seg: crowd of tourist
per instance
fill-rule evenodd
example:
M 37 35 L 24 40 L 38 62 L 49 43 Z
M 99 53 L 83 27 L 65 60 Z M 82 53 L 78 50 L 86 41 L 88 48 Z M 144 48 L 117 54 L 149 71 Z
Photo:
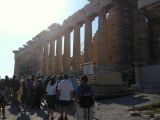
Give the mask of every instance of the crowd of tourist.
M 58 120 L 68 120 L 68 110 L 69 104 L 74 104 L 74 108 L 73 109 L 75 113 L 75 116 L 76 120 L 91 120 L 94 118 L 92 117 L 94 102 L 95 102 L 94 93 L 93 89 L 92 88 L 88 83 L 87 85 L 88 79 L 89 78 L 85 75 L 81 76 L 79 83 L 72 75 L 68 76 L 69 75 L 57 76 L 48 76 L 46 79 L 42 76 L 38 77 L 38 76 L 31 75 L 33 76 L 30 78 L 14 76 L 10 80 L 7 75 L 5 78 L 0 81 L 0 110 L 2 110 L 3 119 L 5 119 L 6 118 L 5 113 L 5 106 L 8 100 L 8 98 L 11 98 L 11 102 L 15 105 L 19 105 L 19 110 L 22 112 L 26 113 L 26 105 L 30 105 L 30 109 L 40 109 L 41 102 L 47 101 L 46 102 L 48 106 L 46 116 L 52 120 L 54 119 L 54 117 L 55 105 L 60 106 L 60 114 L 61 114 Z M 72 102 L 69 101 L 74 101 Z

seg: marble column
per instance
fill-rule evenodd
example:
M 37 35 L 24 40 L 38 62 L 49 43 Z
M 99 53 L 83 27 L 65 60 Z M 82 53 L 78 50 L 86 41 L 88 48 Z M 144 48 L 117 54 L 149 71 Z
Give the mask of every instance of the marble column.
M 114 16 L 112 20 L 113 20 L 113 33 L 114 49 L 114 58 L 116 65 L 121 65 L 118 63 L 124 62 L 122 61 L 127 61 L 127 52 L 130 51 L 125 49 L 127 49 L 126 47 L 129 41 L 128 42 L 126 41 L 128 36 L 126 35 L 127 31 L 129 34 L 129 31 L 125 28 L 124 24 L 127 24 L 123 22 L 125 21 L 126 22 L 130 21 L 125 18 L 124 19 L 125 14 L 124 16 L 125 12 L 122 16 L 121 12 L 123 12 L 121 8 L 122 8 L 122 5 L 120 1 L 115 1 L 113 2 L 114 6 L 113 9 L 112 16 Z
M 159 57 L 160 53 L 159 55 L 160 51 L 160 47 L 158 46 L 160 34 L 160 25 L 158 21 L 157 22 L 154 20 L 150 18 L 148 20 L 148 27 L 149 31 L 148 29 L 149 36 L 149 40 L 150 52 L 149 50 L 150 54 L 150 59 L 153 61 L 160 61 L 160 55 Z M 146 53 L 148 52 L 146 51 L 145 51 Z M 143 43 L 145 42 L 144 40 Z
M 77 24 L 74 28 L 74 34 L 73 49 L 73 56 L 72 65 L 72 69 L 73 71 L 78 70 L 82 69 L 81 68 L 80 63 L 81 65 L 81 61 L 80 48 L 80 27 L 83 25 Z
M 19 75 L 19 57 L 17 57 L 19 53 L 19 51 L 14 51 L 16 50 L 12 51 L 15 55 L 14 56 L 15 61 L 14 68 L 14 75 Z
M 44 48 L 44 71 L 43 75 L 46 76 L 48 75 L 48 57 L 49 59 L 48 52 L 48 43 L 45 43 Z
M 19 73 L 18 67 L 20 66 L 18 66 L 19 60 L 20 59 L 16 58 L 15 59 L 14 71 L 14 75 L 18 75 Z
M 18 68 L 19 72 L 20 77 L 22 73 L 21 69 L 22 71 L 22 55 L 20 55 L 19 58 L 19 66 Z
M 36 46 L 33 50 L 33 56 L 32 69 L 32 74 L 37 75 L 37 71 L 38 67 L 37 69 L 38 63 L 38 58 L 39 52 L 37 47 Z
M 100 11 L 98 15 L 98 66 L 101 66 L 106 65 L 106 57 L 107 59 L 106 54 L 107 49 L 106 46 L 106 13 L 103 9 L 103 11 Z
M 39 75 L 37 74 L 42 75 L 42 71 L 43 63 L 43 46 L 39 45 L 41 46 L 38 46 L 37 51 L 38 51 L 37 62 L 37 73 L 35 74 Z
M 55 74 L 55 40 L 54 39 L 50 41 L 50 74 L 53 74 L 51 75 Z
M 93 50 L 92 35 L 92 21 L 93 19 L 89 17 L 89 19 L 88 17 L 85 21 L 85 32 L 84 47 L 84 63 L 93 62 Z
M 71 64 L 70 53 L 70 34 L 71 30 L 67 30 L 64 37 L 64 51 L 63 64 L 63 72 L 69 72 L 71 69 L 70 70 L 71 66 L 70 68 Z
M 56 47 L 56 65 L 55 70 L 56 74 L 63 72 L 62 71 L 62 37 L 63 36 L 59 35 L 57 40 Z
M 28 69 L 29 65 L 28 67 L 29 57 L 29 51 L 26 51 L 26 64 L 25 65 L 26 75 L 30 75 L 28 73 Z
M 27 53 L 25 51 L 23 58 L 23 63 L 24 61 L 23 68 L 23 72 L 25 76 L 27 75 L 26 72 L 27 60 Z
M 34 71 L 33 67 L 34 69 L 34 61 L 35 63 L 34 58 L 34 49 L 32 47 L 32 50 L 30 52 L 30 75 L 35 75 Z
M 27 57 L 27 75 L 32 75 L 33 74 L 32 72 L 32 68 L 33 54 L 33 48 L 32 44 L 33 46 L 33 42 L 34 41 L 30 40 L 27 42 L 28 46 Z
M 21 67 L 22 65 L 21 70 L 21 75 L 24 76 L 25 74 L 24 75 L 25 68 L 24 70 L 25 66 L 25 54 L 23 53 L 21 58 L 22 62 L 21 60 Z M 22 51 L 23 51 L 23 50 L 22 49 Z

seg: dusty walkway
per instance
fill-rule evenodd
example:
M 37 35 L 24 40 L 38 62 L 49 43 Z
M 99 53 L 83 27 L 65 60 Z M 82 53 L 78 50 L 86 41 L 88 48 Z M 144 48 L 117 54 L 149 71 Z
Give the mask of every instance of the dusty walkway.
M 128 96 L 127 96 L 116 98 L 109 99 L 98 101 L 97 102 L 97 106 L 95 106 L 94 113 L 94 120 L 150 120 L 150 118 L 146 117 L 132 117 L 130 116 L 128 111 L 127 110 L 132 107 L 132 96 L 130 95 Z M 8 104 L 7 107 L 6 112 L 7 120 L 49 120 L 47 119 L 46 119 L 45 115 L 47 107 L 46 106 L 42 107 L 41 108 L 40 110 L 34 109 L 30 109 L 28 105 L 26 114 L 20 113 L 19 109 L 18 111 L 18 106 Z M 143 98 L 139 98 L 135 96 L 136 97 L 134 100 L 136 106 L 140 106 L 153 103 L 154 102 L 159 100 L 160 98 L 158 95 L 156 95 L 144 94 L 147 96 Z M 74 116 L 73 108 L 72 104 L 69 109 L 70 110 L 69 115 L 69 120 L 74 120 Z M 55 120 L 59 117 L 59 107 L 56 107 L 55 118 L 56 118 Z

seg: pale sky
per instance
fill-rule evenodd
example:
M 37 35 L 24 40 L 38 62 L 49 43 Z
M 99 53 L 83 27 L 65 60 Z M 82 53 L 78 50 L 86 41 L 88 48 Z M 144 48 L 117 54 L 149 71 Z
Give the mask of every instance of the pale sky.
M 84 5 L 88 4 L 88 0 L 0 0 L 0 74 L 1 78 L 4 78 L 6 74 L 10 77 L 14 76 L 13 75 L 14 69 L 14 54 L 11 52 L 14 50 L 18 50 L 18 48 L 23 46 L 28 40 L 30 40 L 39 33 L 53 23 L 57 23 L 62 24 L 64 19 L 68 18 L 70 16 L 75 12 L 84 7 Z M 92 24 L 93 26 L 93 30 L 92 34 L 94 34 L 97 29 L 98 24 L 96 18 L 95 20 Z M 81 30 L 81 41 L 85 40 L 84 39 L 84 24 Z M 72 36 L 70 40 L 73 40 Z M 73 33 L 70 35 L 73 36 Z

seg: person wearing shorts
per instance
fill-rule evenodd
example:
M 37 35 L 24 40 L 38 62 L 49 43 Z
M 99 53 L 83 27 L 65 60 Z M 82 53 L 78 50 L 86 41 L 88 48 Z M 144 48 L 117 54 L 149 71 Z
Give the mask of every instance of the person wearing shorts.
M 80 86 L 79 84 L 76 88 L 76 93 L 74 103 L 74 108 L 75 116 L 76 120 L 85 120 L 83 119 L 88 120 L 93 120 L 93 110 L 95 101 L 94 92 L 93 88 L 91 86 L 90 89 L 93 101 L 93 105 L 87 110 L 81 106 L 80 105 L 79 103 L 82 96 L 82 90 L 83 92 L 82 87 L 82 85 L 86 87 L 87 87 L 90 85 L 86 82 L 88 82 L 88 77 L 86 75 L 82 75 L 84 76 L 81 76 L 80 81 Z M 87 111 L 89 112 L 84 112 Z
M 58 85 L 58 86 L 57 90 L 58 88 L 57 95 L 57 99 L 59 99 L 60 107 L 61 108 L 60 111 L 61 115 L 59 119 L 57 120 L 63 120 L 68 120 L 67 116 L 68 114 L 68 109 L 70 101 L 71 99 L 72 101 L 73 95 L 73 88 L 72 84 L 68 79 L 68 75 L 64 75 L 64 80 L 60 81 Z M 65 113 L 65 115 L 64 119 L 63 118 L 63 113 Z
M 51 112 L 51 119 L 52 120 L 55 118 L 53 117 L 55 108 L 56 100 L 56 88 L 57 84 L 56 80 L 54 76 L 52 76 L 49 83 L 48 84 L 46 90 L 47 94 L 47 98 L 48 110 L 47 109 L 48 112 L 46 116 L 47 117 L 49 117 L 50 115 Z

